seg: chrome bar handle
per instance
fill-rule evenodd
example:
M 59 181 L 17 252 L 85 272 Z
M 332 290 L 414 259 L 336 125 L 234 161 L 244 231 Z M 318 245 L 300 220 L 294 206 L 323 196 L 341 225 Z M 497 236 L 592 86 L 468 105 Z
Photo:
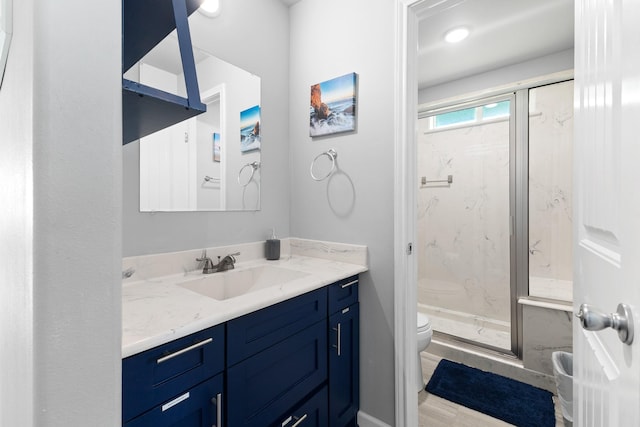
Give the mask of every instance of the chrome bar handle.
M 222 427 L 222 393 L 218 393 L 216 397 L 216 418 L 217 422 L 215 427 Z
M 294 424 L 290 427 L 296 427 L 300 425 L 307 417 L 307 414 L 302 415 L 304 416 L 299 417 L 293 416 L 294 420 L 296 420 L 295 424 Z
M 587 304 L 582 304 L 576 316 L 581 322 L 582 327 L 586 330 L 594 331 L 598 331 L 609 327 L 617 331 L 619 338 L 624 344 L 631 345 L 633 341 L 634 335 L 633 319 L 631 309 L 627 304 L 620 303 L 617 307 L 617 312 L 609 314 L 604 313 Z
M 358 283 L 358 282 L 357 278 L 356 280 L 350 282 L 342 285 L 341 286 L 342 289 L 346 288 Z
M 337 331 L 337 345 L 331 345 L 335 348 L 337 348 L 337 355 L 340 356 L 341 356 L 341 323 L 338 323 L 336 328 L 331 328 L 335 331 Z
M 211 403 L 215 405 L 216 407 L 216 423 L 211 427 L 222 427 L 222 393 L 218 393 L 215 397 L 211 399 Z
M 212 342 L 214 338 L 209 338 L 202 341 L 180 350 L 157 359 L 157 365 L 165 362 L 176 357 L 185 353 L 201 347 Z

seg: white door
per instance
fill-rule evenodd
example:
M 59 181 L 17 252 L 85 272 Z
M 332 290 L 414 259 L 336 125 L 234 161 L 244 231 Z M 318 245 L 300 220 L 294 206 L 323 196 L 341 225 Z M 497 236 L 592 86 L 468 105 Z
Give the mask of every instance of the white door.
M 640 49 L 640 29 L 640 3 L 636 0 L 576 0 L 575 57 L 575 182 L 576 196 L 575 224 L 574 309 L 576 313 L 583 302 L 608 313 L 615 312 L 619 303 L 630 304 L 634 318 L 635 338 L 631 345 L 622 344 L 616 331 L 609 328 L 599 331 L 585 331 L 577 319 L 574 323 L 574 425 L 582 427 L 593 426 L 640 426 L 640 283 Z

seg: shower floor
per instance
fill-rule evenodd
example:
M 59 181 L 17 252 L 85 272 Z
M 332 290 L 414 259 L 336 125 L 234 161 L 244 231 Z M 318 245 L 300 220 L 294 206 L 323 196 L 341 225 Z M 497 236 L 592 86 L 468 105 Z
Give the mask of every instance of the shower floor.
M 427 315 L 431 321 L 432 329 L 435 331 L 478 344 L 510 352 L 511 350 L 511 332 L 510 323 L 467 313 L 463 313 L 423 304 L 418 304 L 418 311 Z

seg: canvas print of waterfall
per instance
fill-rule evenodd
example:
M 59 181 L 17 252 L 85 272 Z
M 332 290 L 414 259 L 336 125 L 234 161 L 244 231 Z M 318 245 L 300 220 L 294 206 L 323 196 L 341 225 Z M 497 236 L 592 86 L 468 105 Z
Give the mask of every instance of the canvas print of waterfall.
M 311 85 L 310 104 L 310 136 L 314 137 L 327 135 L 355 130 L 356 118 L 356 87 L 357 73 L 351 73 L 346 75 L 339 77 L 317 84 Z

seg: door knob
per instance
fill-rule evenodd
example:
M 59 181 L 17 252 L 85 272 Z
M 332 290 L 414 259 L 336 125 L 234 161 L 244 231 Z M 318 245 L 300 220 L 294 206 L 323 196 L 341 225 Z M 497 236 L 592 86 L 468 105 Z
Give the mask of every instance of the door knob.
M 634 336 L 633 319 L 630 307 L 626 304 L 620 303 L 617 308 L 617 312 L 609 314 L 604 313 L 587 304 L 582 304 L 576 316 L 580 319 L 582 327 L 587 330 L 596 331 L 610 327 L 618 332 L 619 339 L 624 343 L 628 345 L 632 344 Z

